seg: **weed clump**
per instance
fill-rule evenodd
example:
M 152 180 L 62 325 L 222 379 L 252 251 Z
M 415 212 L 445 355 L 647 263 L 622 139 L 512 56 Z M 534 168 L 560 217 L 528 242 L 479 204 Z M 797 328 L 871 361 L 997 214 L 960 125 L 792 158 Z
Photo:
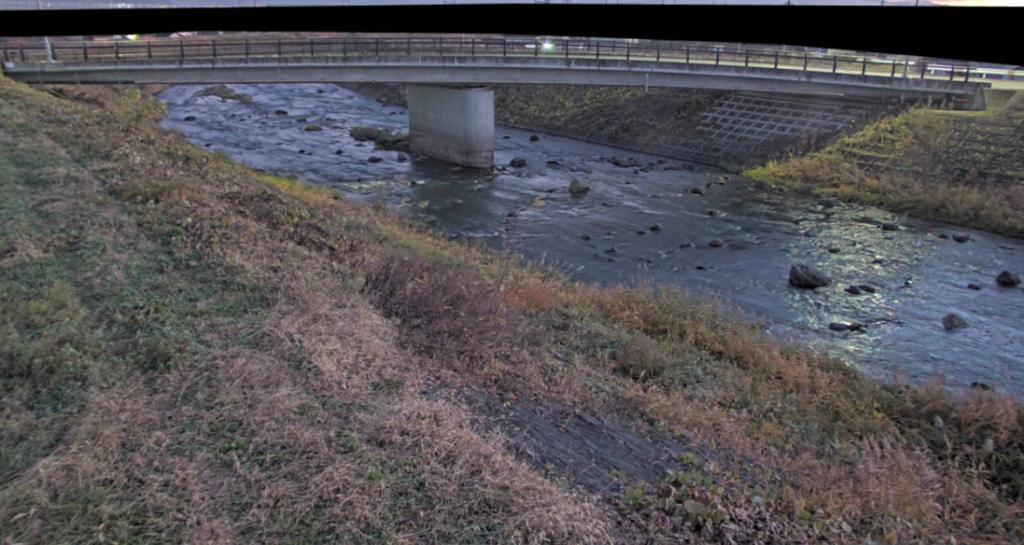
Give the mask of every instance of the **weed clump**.
M 406 344 L 430 356 L 447 361 L 458 370 L 479 369 L 496 361 L 514 363 L 528 358 L 528 347 L 533 346 L 538 336 L 525 320 L 507 307 L 499 290 L 478 278 L 471 271 L 451 268 L 416 257 L 393 257 L 384 258 L 368 275 L 363 289 L 372 303 L 386 316 L 396 321 Z
M 407 134 L 397 134 L 386 130 L 373 127 L 353 127 L 350 131 L 350 136 L 354 139 L 361 142 L 370 141 L 374 142 L 376 149 L 399 151 L 409 151 L 409 143 Z
M 18 302 L 8 301 L 0 304 L 0 315 L 5 316 L 0 323 L 0 381 L 13 385 L 27 381 L 36 392 L 47 393 L 53 402 L 62 403 L 65 390 L 88 384 L 95 369 L 88 333 L 82 324 L 84 309 L 73 287 L 66 282 L 58 280 L 43 292 Z
M 225 85 L 217 85 L 204 89 L 195 96 L 202 97 L 212 96 L 221 98 L 223 100 L 234 100 L 246 104 L 252 103 L 252 96 L 250 95 L 238 92 Z

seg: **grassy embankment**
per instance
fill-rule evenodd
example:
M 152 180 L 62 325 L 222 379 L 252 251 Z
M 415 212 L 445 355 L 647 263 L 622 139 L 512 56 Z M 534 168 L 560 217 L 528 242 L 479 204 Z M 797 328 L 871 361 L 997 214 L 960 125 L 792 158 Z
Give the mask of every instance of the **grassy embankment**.
M 0 78 L 0 472 L 0 538 L 19 542 L 602 543 L 696 530 L 710 542 L 772 537 L 790 543 L 857 535 L 891 543 L 1004 543 L 1024 541 L 1024 411 L 1014 400 L 977 390 L 952 398 L 935 385 L 923 388 L 882 387 L 826 356 L 779 345 L 731 313 L 671 290 L 603 289 L 577 284 L 442 237 L 383 210 L 355 205 L 325 189 L 256 173 L 156 129 L 160 108 L 149 100 L 96 87 L 75 90 L 100 108 L 46 95 Z M 679 452 L 679 462 L 697 472 L 673 475 L 665 488 L 624 480 L 620 508 L 548 478 L 512 458 L 501 439 L 478 427 L 461 404 L 421 393 L 427 384 L 440 391 L 487 390 L 511 400 L 541 399 L 630 424 L 676 433 L 708 457 Z
M 992 111 L 979 114 L 941 112 L 924 109 L 913 110 L 875 122 L 852 134 L 840 138 L 820 151 L 767 164 L 743 173 L 758 181 L 776 184 L 882 208 L 925 219 L 940 221 L 1015 237 L 1024 237 L 1024 185 L 996 185 L 979 181 L 980 177 L 949 168 L 948 161 L 965 152 L 954 149 L 951 138 L 955 115 L 993 116 Z

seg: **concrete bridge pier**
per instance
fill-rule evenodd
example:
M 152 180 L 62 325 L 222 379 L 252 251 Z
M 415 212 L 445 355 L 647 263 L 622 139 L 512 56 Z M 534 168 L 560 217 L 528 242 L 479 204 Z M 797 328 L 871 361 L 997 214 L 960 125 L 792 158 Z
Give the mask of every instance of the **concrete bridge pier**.
M 479 168 L 488 168 L 494 166 L 494 95 L 492 89 L 481 87 L 426 85 L 409 85 L 408 93 L 410 148 L 413 152 L 464 166 Z

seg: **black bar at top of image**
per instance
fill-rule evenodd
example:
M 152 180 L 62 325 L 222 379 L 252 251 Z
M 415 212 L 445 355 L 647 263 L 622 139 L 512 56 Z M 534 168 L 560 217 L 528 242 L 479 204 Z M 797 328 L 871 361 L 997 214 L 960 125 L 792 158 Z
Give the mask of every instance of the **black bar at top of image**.
M 1024 53 L 1018 28 L 1024 8 L 912 7 L 621 5 L 535 5 L 485 5 L 373 6 L 123 9 L 87 10 L 0 11 L 0 36 L 60 36 L 167 33 L 185 31 L 231 31 L 447 33 L 629 38 L 797 45 L 1017 65 L 1024 65 Z

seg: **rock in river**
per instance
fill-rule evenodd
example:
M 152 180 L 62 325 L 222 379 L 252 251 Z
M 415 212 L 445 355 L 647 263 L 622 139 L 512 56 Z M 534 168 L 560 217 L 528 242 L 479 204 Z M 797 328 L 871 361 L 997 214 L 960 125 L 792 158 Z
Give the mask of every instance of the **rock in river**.
M 609 162 L 616 166 L 623 168 L 631 168 L 640 166 L 639 162 L 635 158 L 629 157 L 615 156 L 610 159 Z
M 510 161 L 509 165 L 513 167 L 518 168 L 525 167 L 527 163 L 525 159 L 521 157 L 515 157 Z
M 378 163 L 382 161 L 382 158 L 378 156 L 373 156 L 369 157 L 368 162 L 373 163 Z
M 1019 275 L 1004 270 L 996 277 L 996 281 L 999 285 L 1007 287 L 1017 286 L 1017 285 L 1021 284 L 1021 279 Z
M 966 328 L 968 327 L 967 322 L 960 316 L 954 313 L 948 313 L 942 320 L 944 327 L 948 331 Z
M 539 136 L 535 134 L 533 135 L 531 135 L 529 139 L 531 142 L 535 142 L 539 141 Z
M 718 238 L 714 238 L 709 242 L 708 246 L 712 248 L 716 248 L 720 247 L 724 244 L 722 240 Z
M 952 239 L 960 243 L 967 243 L 970 239 L 970 235 L 962 233 L 957 233 L 952 236 Z
M 791 267 L 789 279 L 790 284 L 796 287 L 813 289 L 829 285 L 831 281 L 830 277 L 810 266 L 802 264 L 796 264 Z
M 590 191 L 590 187 L 580 182 L 575 178 L 570 182 L 569 189 L 570 194 L 578 195 L 579 194 L 584 194 Z

